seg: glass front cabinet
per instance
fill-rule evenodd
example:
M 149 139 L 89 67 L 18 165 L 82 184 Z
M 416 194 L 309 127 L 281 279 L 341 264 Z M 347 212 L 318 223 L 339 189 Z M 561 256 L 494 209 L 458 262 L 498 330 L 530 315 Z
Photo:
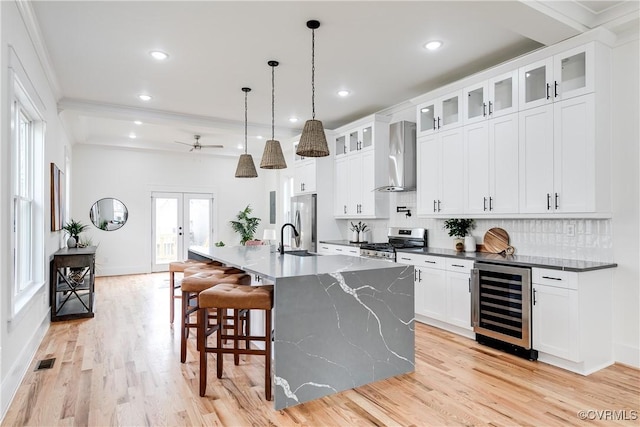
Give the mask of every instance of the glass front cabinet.
M 417 109 L 417 122 L 418 120 L 417 133 L 418 137 L 429 135 L 436 131 L 441 131 L 455 128 L 462 125 L 462 116 L 461 112 L 462 106 L 462 91 L 457 91 L 440 98 L 420 104 Z
M 519 94 L 520 110 L 532 108 L 552 102 L 559 101 L 593 92 L 595 87 L 594 44 L 590 43 L 533 63 L 520 68 L 519 75 L 520 86 Z
M 507 115 L 518 111 L 518 74 L 516 70 L 479 83 L 465 88 L 463 92 L 464 106 L 464 125 L 471 124 L 492 118 Z

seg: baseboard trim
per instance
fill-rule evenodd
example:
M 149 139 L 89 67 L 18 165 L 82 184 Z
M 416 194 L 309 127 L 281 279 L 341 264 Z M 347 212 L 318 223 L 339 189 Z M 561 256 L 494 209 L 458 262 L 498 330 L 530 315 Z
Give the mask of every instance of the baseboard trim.
M 150 267 L 137 266 L 123 267 L 108 267 L 102 266 L 96 270 L 96 277 L 107 276 L 132 275 L 140 274 L 144 274 L 151 273 Z
M 614 343 L 614 356 L 616 362 L 629 366 L 640 369 L 640 348 L 620 343 Z
M 4 420 L 7 411 L 17 392 L 20 385 L 26 374 L 41 343 L 50 325 L 50 310 L 47 310 L 43 316 L 41 323 L 21 353 L 16 359 L 8 372 L 7 376 L 2 379 L 0 403 L 1 407 L 1 415 L 0 420 Z

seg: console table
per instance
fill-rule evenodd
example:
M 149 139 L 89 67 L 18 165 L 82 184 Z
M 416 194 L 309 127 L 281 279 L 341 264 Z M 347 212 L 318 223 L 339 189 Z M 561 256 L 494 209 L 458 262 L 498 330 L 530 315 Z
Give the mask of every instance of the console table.
M 96 245 L 83 248 L 62 248 L 53 254 L 50 264 L 50 290 L 51 320 L 55 321 L 94 317 L 94 297 L 95 261 Z

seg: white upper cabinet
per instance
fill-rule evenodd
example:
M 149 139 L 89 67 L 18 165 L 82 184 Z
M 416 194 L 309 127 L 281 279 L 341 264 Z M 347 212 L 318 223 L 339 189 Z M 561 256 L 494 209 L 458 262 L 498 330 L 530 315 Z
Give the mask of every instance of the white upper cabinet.
M 570 98 L 594 92 L 596 79 L 595 54 L 595 46 L 593 42 L 533 63 L 520 68 L 519 75 L 520 88 L 519 93 L 520 110 L 537 107 L 545 104 Z
M 435 134 L 419 139 L 417 145 L 418 157 L 417 180 L 418 185 L 417 198 L 417 210 L 419 215 L 426 215 L 430 216 L 458 214 L 463 213 L 464 206 L 464 174 L 462 170 L 464 155 L 463 129 L 459 128 Z
M 374 189 L 388 184 L 388 160 L 389 118 L 373 115 L 339 129 L 335 141 L 336 152 L 335 159 L 335 177 L 334 216 L 341 218 L 381 218 L 388 217 L 388 197 L 382 193 L 373 191 Z
M 294 158 L 294 195 L 308 194 L 316 192 L 316 176 L 317 170 L 316 163 L 316 159 L 303 157 L 296 154 L 296 149 L 298 145 L 297 139 L 293 144 Z
M 464 126 L 496 117 L 507 115 L 518 111 L 518 74 L 516 70 L 495 77 L 489 80 L 480 82 L 474 85 L 468 86 L 463 90 L 464 108 Z
M 463 122 L 461 113 L 462 109 L 462 91 L 457 91 L 432 101 L 430 101 L 420 104 L 417 109 L 417 137 L 425 136 L 437 131 L 442 131 L 455 128 L 461 126 Z

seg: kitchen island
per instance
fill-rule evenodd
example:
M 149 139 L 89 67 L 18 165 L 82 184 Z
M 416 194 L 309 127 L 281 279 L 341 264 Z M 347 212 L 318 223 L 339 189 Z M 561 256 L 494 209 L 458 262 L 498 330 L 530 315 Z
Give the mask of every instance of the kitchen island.
M 192 248 L 188 252 L 191 258 L 216 260 L 242 269 L 274 282 L 274 343 L 273 347 L 274 369 L 274 404 L 276 410 L 390 377 L 414 371 L 414 305 L 413 266 L 339 255 L 321 256 L 300 256 L 271 252 L 269 246 L 236 246 L 238 247 Z

